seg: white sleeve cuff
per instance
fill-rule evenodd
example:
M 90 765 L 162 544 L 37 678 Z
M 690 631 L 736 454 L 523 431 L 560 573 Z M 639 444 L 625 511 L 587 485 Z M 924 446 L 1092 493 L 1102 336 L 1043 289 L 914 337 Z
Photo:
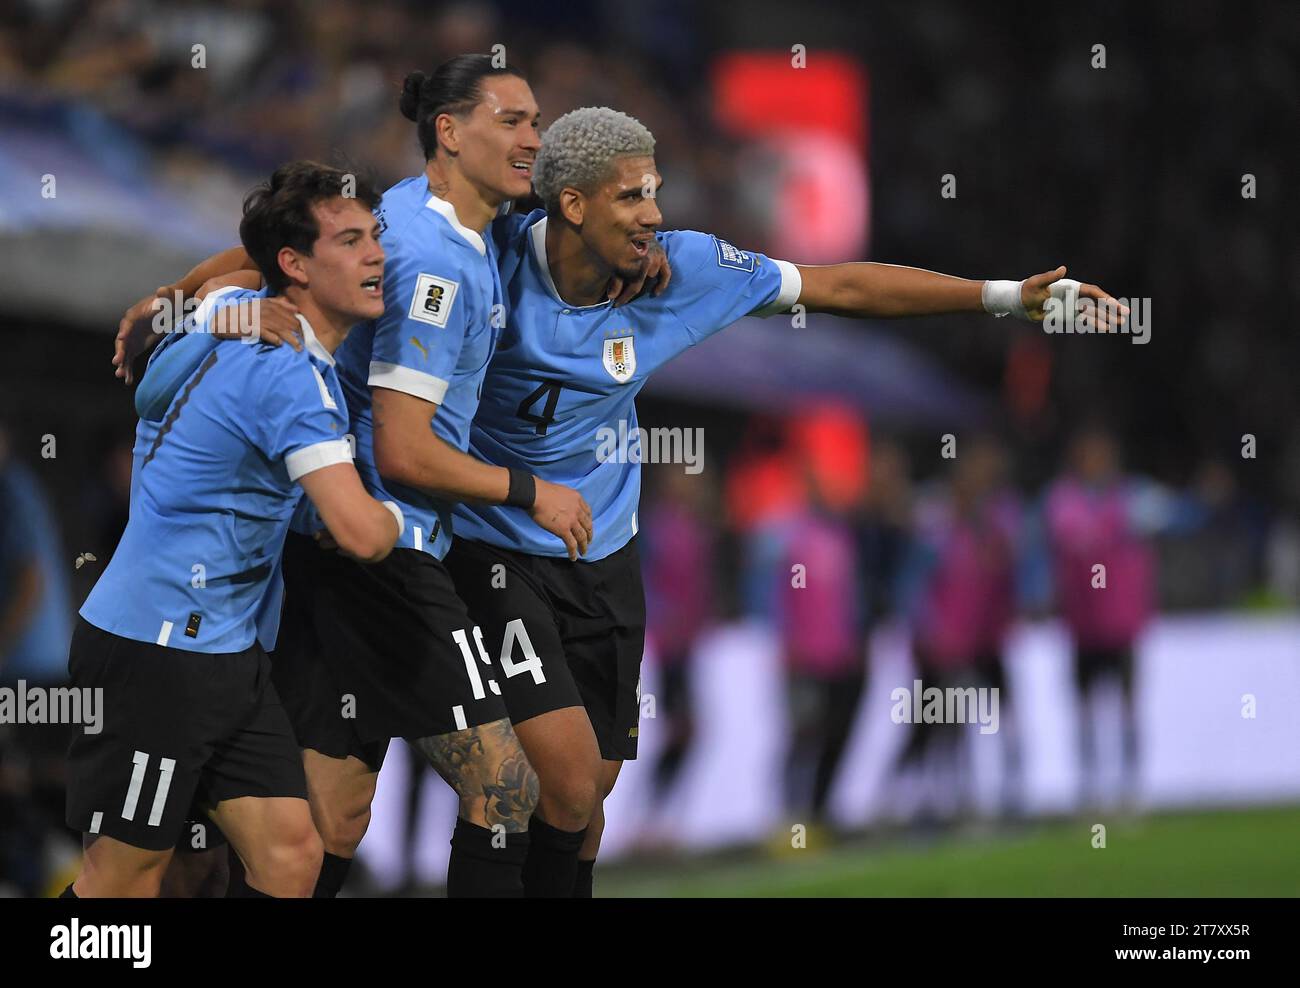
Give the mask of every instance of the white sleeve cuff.
M 404 517 L 403 513 L 400 508 L 394 501 L 387 500 L 380 503 L 391 512 L 397 521 L 399 528 L 395 542 L 400 539 L 405 530 Z
M 290 481 L 296 481 L 307 474 L 331 465 L 350 462 L 353 458 L 350 445 L 345 438 L 321 442 L 298 449 L 285 456 L 285 463 Z
M 401 365 L 376 361 L 371 361 L 368 384 L 372 387 L 381 387 L 408 394 L 436 404 L 441 404 L 448 388 L 448 381 Z
M 781 286 L 775 299 L 769 304 L 754 311 L 753 315 L 762 317 L 789 311 L 798 300 L 802 290 L 802 279 L 797 266 L 790 262 L 781 260 L 773 260 L 781 274 Z

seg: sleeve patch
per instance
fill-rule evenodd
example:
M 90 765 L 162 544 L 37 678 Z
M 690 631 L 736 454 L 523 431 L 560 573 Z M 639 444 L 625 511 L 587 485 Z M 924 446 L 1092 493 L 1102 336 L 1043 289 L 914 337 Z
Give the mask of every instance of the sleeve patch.
M 744 272 L 751 273 L 755 270 L 755 258 L 753 254 L 739 249 L 733 245 L 715 236 L 713 238 L 717 252 L 717 257 L 719 266 Z
M 419 273 L 409 309 L 409 318 L 438 327 L 446 327 L 460 283 L 429 274 Z

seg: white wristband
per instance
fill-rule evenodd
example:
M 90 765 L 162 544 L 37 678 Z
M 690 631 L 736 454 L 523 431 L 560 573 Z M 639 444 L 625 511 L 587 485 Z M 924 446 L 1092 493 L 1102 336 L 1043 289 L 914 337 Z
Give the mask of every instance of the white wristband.
M 399 540 L 405 529 L 404 516 L 401 510 L 397 504 L 390 500 L 381 502 L 382 505 L 391 512 L 397 521 L 399 528 L 397 537 Z
M 1023 319 L 1029 318 L 1022 301 L 1021 292 L 1023 282 L 1004 280 L 988 280 L 983 283 L 981 296 L 984 309 L 996 317 L 1002 317 L 1011 314 Z

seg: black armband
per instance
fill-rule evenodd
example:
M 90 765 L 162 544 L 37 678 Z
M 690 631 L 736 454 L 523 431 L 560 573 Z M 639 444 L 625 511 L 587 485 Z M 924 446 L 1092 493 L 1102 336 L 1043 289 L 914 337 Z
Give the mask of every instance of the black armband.
M 536 481 L 534 475 L 524 470 L 517 468 L 508 468 L 509 478 L 509 486 L 504 505 L 529 510 L 534 506 L 536 494 Z

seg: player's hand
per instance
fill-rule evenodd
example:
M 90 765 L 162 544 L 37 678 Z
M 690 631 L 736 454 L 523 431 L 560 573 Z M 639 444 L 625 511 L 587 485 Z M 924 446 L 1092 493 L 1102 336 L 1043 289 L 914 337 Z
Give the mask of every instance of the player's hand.
M 616 275 L 611 279 L 607 293 L 607 298 L 613 300 L 615 308 L 625 304 L 638 296 L 647 283 L 654 283 L 650 294 L 657 296 L 665 291 L 671 279 L 671 269 L 666 253 L 656 239 L 651 245 L 646 265 L 639 279 L 626 282 L 620 277 Z
M 203 300 L 214 291 L 226 288 L 240 288 L 253 291 L 259 290 L 262 286 L 262 278 L 260 272 L 247 269 L 243 269 L 211 277 L 203 283 L 195 294 L 196 299 Z
M 369 564 L 370 560 L 360 557 L 341 548 L 327 529 L 322 529 L 313 535 L 318 547 L 327 551 L 336 552 L 345 557 L 363 564 Z
M 248 339 L 255 333 L 261 341 L 273 346 L 288 342 L 297 352 L 302 350 L 301 333 L 297 307 L 281 297 L 242 299 L 218 309 L 213 320 L 212 332 L 220 339 Z
M 585 553 L 593 536 L 592 517 L 590 506 L 578 492 L 568 487 L 548 482 L 539 477 L 535 480 L 536 494 L 531 514 L 532 519 L 542 528 L 563 540 L 572 562 Z
M 1128 306 L 1123 305 L 1098 286 L 1080 283 L 1074 288 L 1075 283 L 1056 284 L 1064 279 L 1067 267 L 1061 266 L 1053 270 L 1024 279 L 1021 290 L 1021 300 L 1031 321 L 1042 322 L 1047 315 L 1046 302 L 1054 296 L 1071 310 L 1070 314 L 1086 327 L 1094 325 L 1099 332 L 1112 332 L 1124 324 L 1130 311 Z
M 152 348 L 162 338 L 162 334 L 154 329 L 154 321 L 165 305 L 159 300 L 172 300 L 176 289 L 172 286 L 161 286 L 153 293 L 139 300 L 127 309 L 120 321 L 114 344 L 112 363 L 115 369 L 114 375 L 128 385 L 134 383 L 132 365 L 135 359 Z M 169 324 L 165 329 L 170 330 Z

